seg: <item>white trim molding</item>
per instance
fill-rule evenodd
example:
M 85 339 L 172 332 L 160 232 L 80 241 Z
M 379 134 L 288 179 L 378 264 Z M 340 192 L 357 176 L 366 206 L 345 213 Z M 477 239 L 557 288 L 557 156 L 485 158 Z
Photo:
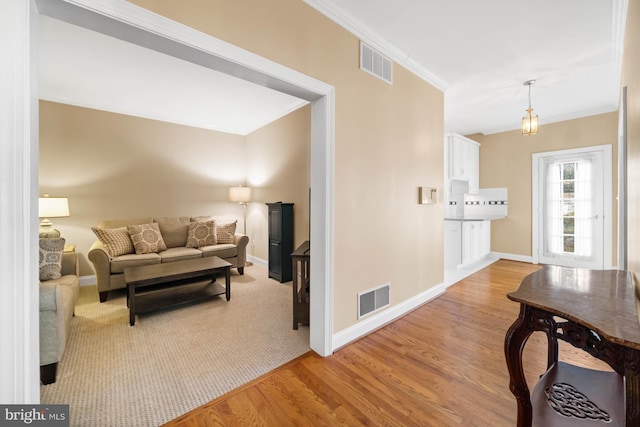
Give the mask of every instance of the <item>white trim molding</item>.
M 6 42 L 0 43 L 0 118 L 0 194 L 2 201 L 0 205 L 0 276 L 2 295 L 0 301 L 0 339 L 3 349 L 0 353 L 0 401 L 4 404 L 30 404 L 39 403 L 40 396 L 39 381 L 39 297 L 38 274 L 38 129 L 37 64 L 37 51 L 33 45 L 37 39 L 37 12 L 34 4 L 28 0 L 3 0 L 0 4 L 0 38 Z
M 410 55 L 398 48 L 387 40 L 381 37 L 360 21 L 355 18 L 339 6 L 336 1 L 316 0 L 303 0 L 307 4 L 363 41 L 370 46 L 391 59 L 425 81 L 443 92 L 449 88 L 449 84 L 413 59 Z
M 247 260 L 255 264 L 264 268 L 268 268 L 268 261 L 261 258 L 256 257 L 251 255 L 247 255 Z
M 445 285 L 441 283 L 403 302 L 393 306 L 361 321 L 339 332 L 333 334 L 333 347 L 334 351 L 384 326 L 405 315 L 416 308 L 444 294 L 445 292 Z
M 533 259 L 531 256 L 515 254 L 496 252 L 492 252 L 491 254 L 498 259 L 503 259 L 508 260 L 528 263 L 532 263 L 533 265 Z
M 613 255 L 612 240 L 613 233 L 612 210 L 613 201 L 612 190 L 612 147 L 610 143 L 605 145 L 589 146 L 572 149 L 567 149 L 547 152 L 533 153 L 531 158 L 532 174 L 532 263 L 538 264 L 540 260 L 540 239 L 542 215 L 540 213 L 541 206 L 540 201 L 541 193 L 539 171 L 539 161 L 545 157 L 554 156 L 575 155 L 583 153 L 597 152 L 602 152 L 603 158 L 603 233 L 603 258 L 602 269 L 611 269 Z

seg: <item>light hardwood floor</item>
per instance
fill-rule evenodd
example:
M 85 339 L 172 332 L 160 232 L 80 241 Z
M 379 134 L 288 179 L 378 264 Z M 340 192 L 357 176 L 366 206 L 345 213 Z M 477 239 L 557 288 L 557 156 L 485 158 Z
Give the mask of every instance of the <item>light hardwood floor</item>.
M 337 425 L 414 426 L 515 426 L 516 402 L 508 387 L 509 379 L 504 357 L 503 344 L 506 331 L 517 317 L 519 306 L 506 298 L 506 294 L 516 289 L 526 275 L 538 269 L 537 265 L 501 260 L 448 288 L 446 294 L 422 306 L 385 327 L 337 351 L 330 357 L 322 358 L 311 352 L 166 424 L 166 426 L 333 426 Z M 525 349 L 524 365 L 530 389 L 546 367 L 546 342 L 542 333 L 534 333 Z M 608 366 L 584 353 L 560 342 L 560 359 L 596 369 L 609 370 Z

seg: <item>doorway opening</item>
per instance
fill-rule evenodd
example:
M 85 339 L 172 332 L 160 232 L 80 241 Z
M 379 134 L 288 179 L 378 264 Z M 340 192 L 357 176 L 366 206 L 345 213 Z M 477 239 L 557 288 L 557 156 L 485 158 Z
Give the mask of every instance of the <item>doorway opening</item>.
M 540 263 L 594 269 L 605 269 L 611 261 L 611 145 L 601 146 L 534 154 L 532 167 L 533 175 L 533 258 L 535 263 Z
M 310 279 L 319 285 L 311 288 L 311 298 L 315 300 L 310 315 L 310 347 L 324 357 L 332 353 L 333 247 L 333 169 L 335 106 L 335 89 L 330 85 L 226 43 L 158 15 L 150 19 L 150 12 L 126 2 L 97 2 L 89 0 L 48 0 L 30 3 L 24 8 L 8 9 L 21 19 L 6 28 L 5 34 L 15 39 L 15 46 L 25 46 L 28 53 L 11 50 L 7 61 L 16 64 L 14 69 L 21 71 L 14 74 L 19 90 L 3 104 L 15 128 L 10 145 L 17 150 L 14 156 L 16 167 L 10 167 L 5 175 L 9 177 L 5 195 L 8 200 L 17 201 L 8 224 L 19 229 L 15 236 L 29 236 L 26 240 L 10 238 L 8 244 L 17 249 L 11 265 L 22 267 L 7 273 L 14 283 L 30 283 L 33 279 L 33 254 L 37 252 L 37 159 L 37 105 L 33 102 L 37 89 L 34 60 L 37 55 L 37 46 L 33 43 L 36 26 L 33 17 L 40 13 L 110 35 L 118 34 L 128 40 L 139 39 L 151 44 L 165 53 L 183 54 L 205 59 L 206 66 L 217 67 L 221 71 L 304 98 L 309 97 L 312 104 L 311 171 L 311 207 L 313 214 L 310 225 L 311 250 L 314 254 L 314 267 Z M 33 349 L 38 347 L 38 310 L 34 288 L 24 285 L 14 293 L 20 293 L 14 300 L 25 302 L 9 308 L 4 314 L 6 319 L 13 319 L 14 330 L 24 330 L 25 334 L 17 334 L 10 344 L 15 350 L 5 361 L 16 361 L 15 381 L 11 383 L 32 401 L 38 401 L 38 361 Z M 24 197 L 26 188 L 30 197 Z

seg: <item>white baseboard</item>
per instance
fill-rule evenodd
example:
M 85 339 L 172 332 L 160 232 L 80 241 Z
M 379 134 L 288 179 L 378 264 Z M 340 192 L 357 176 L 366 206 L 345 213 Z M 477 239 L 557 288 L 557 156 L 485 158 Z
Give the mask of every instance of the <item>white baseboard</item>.
M 378 329 L 402 316 L 421 305 L 444 294 L 445 290 L 444 284 L 439 284 L 401 303 L 380 312 L 346 329 L 332 335 L 332 350 L 334 351 Z
M 87 276 L 80 276 L 79 279 L 79 285 L 82 286 L 87 286 L 96 285 L 97 281 L 96 280 L 96 275 L 91 275 Z
M 249 261 L 256 265 L 260 266 L 264 268 L 268 268 L 268 262 L 265 260 L 251 255 L 247 255 L 247 261 Z
M 493 253 L 489 253 L 488 255 L 474 263 L 454 270 L 445 270 L 444 275 L 444 283 L 447 288 L 457 282 L 471 275 L 493 263 L 500 259 L 500 257 Z
M 498 258 L 509 260 L 522 262 L 533 263 L 533 259 L 532 256 L 528 256 L 513 254 L 494 252 L 490 253 Z

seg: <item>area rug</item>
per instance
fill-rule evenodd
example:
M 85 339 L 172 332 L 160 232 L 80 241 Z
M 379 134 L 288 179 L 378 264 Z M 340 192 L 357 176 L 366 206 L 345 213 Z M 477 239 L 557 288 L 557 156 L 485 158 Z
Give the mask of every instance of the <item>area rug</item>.
M 177 417 L 309 351 L 309 327 L 292 330 L 292 283 L 282 284 L 267 278 L 266 268 L 254 265 L 245 269 L 245 276 L 232 272 L 232 293 L 230 302 L 221 296 L 214 299 L 176 308 L 138 315 L 134 326 L 130 326 L 124 292 L 112 293 L 106 303 L 99 303 L 95 286 L 82 287 L 65 354 L 58 368 L 57 382 L 41 387 L 41 403 L 46 404 L 70 404 L 71 426 L 157 426 Z

